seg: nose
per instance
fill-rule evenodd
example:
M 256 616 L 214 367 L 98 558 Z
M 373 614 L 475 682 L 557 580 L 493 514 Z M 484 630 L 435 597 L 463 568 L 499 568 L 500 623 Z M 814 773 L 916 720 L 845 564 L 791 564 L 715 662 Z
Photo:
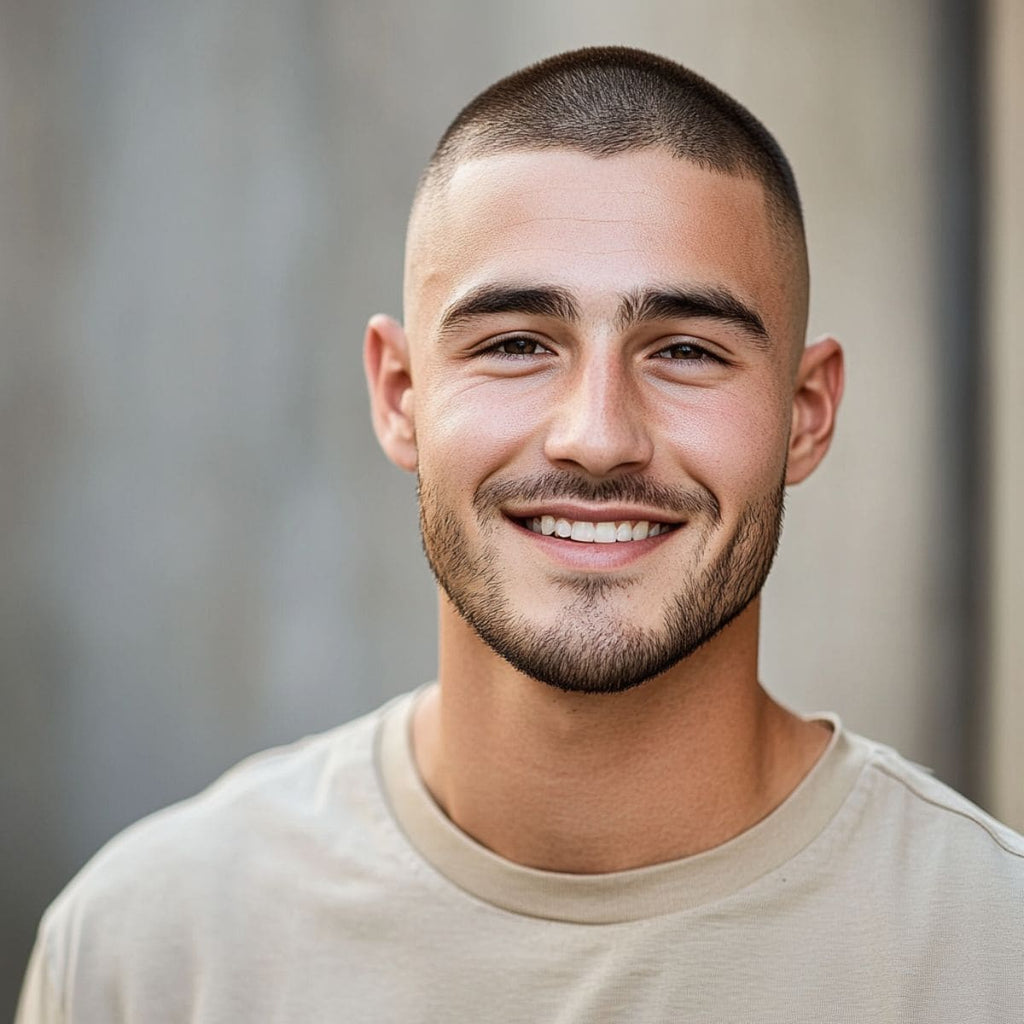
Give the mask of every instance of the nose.
M 620 359 L 595 357 L 578 366 L 563 392 L 556 396 L 557 408 L 553 410 L 544 446 L 545 455 L 553 463 L 582 470 L 596 477 L 636 471 L 646 466 L 653 455 L 653 442 L 637 385 Z

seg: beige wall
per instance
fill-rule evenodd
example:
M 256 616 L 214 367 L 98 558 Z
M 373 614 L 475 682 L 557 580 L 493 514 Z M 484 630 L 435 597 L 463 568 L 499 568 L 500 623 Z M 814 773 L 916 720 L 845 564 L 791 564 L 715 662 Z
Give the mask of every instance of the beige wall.
M 848 392 L 835 449 L 819 475 L 791 495 L 782 554 L 766 600 L 763 676 L 770 689 L 801 709 L 836 708 L 853 727 L 892 743 L 954 781 L 959 776 L 966 599 L 958 587 L 957 415 L 947 365 L 949 291 L 939 252 L 955 252 L 942 228 L 958 205 L 940 158 L 956 141 L 957 123 L 943 108 L 942 13 L 949 5 L 924 0 L 588 2 L 287 3 L 275 0 L 113 4 L 112 0 L 8 0 L 0 5 L 0 226 L 0 287 L 5 315 L 0 382 L 0 660 L 5 708 L 0 727 L 4 841 L 0 848 L 3 984 L 11 991 L 42 903 L 109 834 L 145 812 L 193 791 L 246 752 L 345 719 L 430 676 L 434 661 L 433 591 L 418 548 L 411 482 L 383 463 L 370 434 L 357 349 L 368 313 L 398 310 L 403 222 L 417 171 L 458 105 L 502 73 L 567 46 L 613 42 L 644 45 L 691 64 L 746 102 L 780 137 L 803 185 L 814 274 L 812 334 L 833 330 L 848 348 Z

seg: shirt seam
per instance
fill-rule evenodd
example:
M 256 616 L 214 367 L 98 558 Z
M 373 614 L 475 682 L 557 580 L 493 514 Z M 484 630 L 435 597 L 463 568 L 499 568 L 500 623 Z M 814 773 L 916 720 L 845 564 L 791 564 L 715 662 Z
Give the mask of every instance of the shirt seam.
M 986 833 L 1001 849 L 1020 860 L 1024 860 L 1024 851 L 1018 850 L 1006 843 L 1003 838 L 984 821 L 977 816 L 955 806 L 950 802 L 937 799 L 923 792 L 908 779 L 880 761 L 875 761 L 873 767 L 892 780 L 900 784 L 917 798 L 939 809 L 944 810 L 974 824 Z

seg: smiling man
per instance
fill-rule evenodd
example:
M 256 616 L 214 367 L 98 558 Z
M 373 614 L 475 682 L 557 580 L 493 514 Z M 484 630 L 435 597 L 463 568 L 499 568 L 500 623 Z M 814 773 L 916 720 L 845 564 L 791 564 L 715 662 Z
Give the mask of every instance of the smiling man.
M 805 719 L 775 703 L 758 683 L 759 596 L 777 548 L 785 487 L 807 478 L 828 450 L 843 385 L 842 350 L 830 337 L 805 347 L 808 280 L 799 198 L 789 166 L 774 140 L 748 112 L 688 70 L 637 50 L 599 49 L 560 55 L 500 82 L 470 103 L 441 140 L 417 191 L 408 235 L 404 323 L 373 317 L 364 346 L 376 434 L 391 460 L 418 475 L 422 538 L 440 593 L 439 679 L 361 721 L 248 761 L 198 797 L 132 828 L 98 855 L 48 912 L 30 968 L 18 1021 L 837 1021 L 1011 1021 L 1024 1014 L 1024 841 L 893 752 L 847 732 L 834 717 Z

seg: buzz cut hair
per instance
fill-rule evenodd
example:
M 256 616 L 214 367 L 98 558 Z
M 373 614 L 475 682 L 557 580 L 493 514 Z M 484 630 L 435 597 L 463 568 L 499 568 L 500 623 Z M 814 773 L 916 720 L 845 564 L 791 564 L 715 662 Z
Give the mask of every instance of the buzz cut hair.
M 479 95 L 460 112 L 442 136 L 421 177 L 416 198 L 448 183 L 458 165 L 467 160 L 516 150 L 573 149 L 598 158 L 655 147 L 709 171 L 756 178 L 763 187 L 769 219 L 803 249 L 803 217 L 795 178 L 787 158 L 770 132 L 748 110 L 717 87 L 684 66 L 648 52 L 626 47 L 588 47 L 550 57 L 498 81 Z

